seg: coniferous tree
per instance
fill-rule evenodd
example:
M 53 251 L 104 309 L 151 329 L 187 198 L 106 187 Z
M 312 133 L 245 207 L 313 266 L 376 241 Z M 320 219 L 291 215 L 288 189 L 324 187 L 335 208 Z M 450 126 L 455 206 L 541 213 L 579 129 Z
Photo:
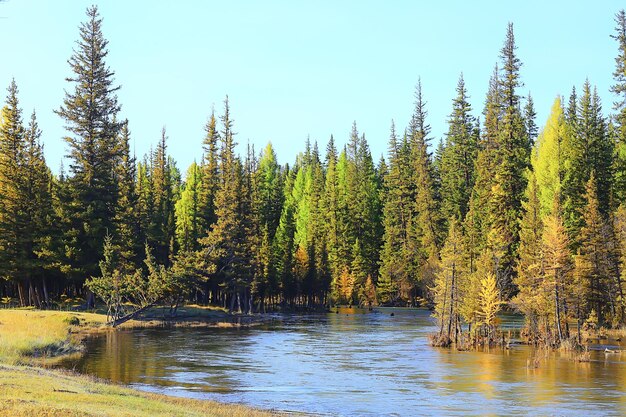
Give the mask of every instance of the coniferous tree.
M 555 207 L 550 215 L 545 218 L 542 237 L 545 277 L 543 281 L 544 289 L 552 298 L 551 302 L 550 315 L 554 321 L 557 339 L 559 343 L 569 337 L 567 320 L 570 313 L 567 302 L 571 297 L 570 277 L 572 270 L 572 262 L 569 250 L 569 241 L 561 214 L 558 199 L 555 199 Z
M 565 170 L 565 162 L 562 148 L 568 139 L 565 119 L 562 108 L 560 98 L 557 97 L 552 107 L 551 113 L 545 126 L 537 141 L 532 158 L 532 165 L 536 182 L 536 190 L 541 208 L 541 215 L 544 216 L 550 214 L 554 206 L 554 200 L 557 195 L 560 200 L 562 182 Z
M 520 225 L 520 235 L 519 258 L 515 283 L 519 291 L 512 301 L 518 310 L 524 314 L 527 334 L 535 342 L 539 332 L 539 321 L 542 317 L 544 301 L 543 287 L 544 272 L 542 239 L 543 233 L 542 208 L 537 180 L 534 172 L 529 171 L 529 176 L 525 199 L 523 203 L 523 213 Z M 541 138 L 538 146 L 541 148 Z M 551 209 L 548 214 L 552 213 Z
M 102 256 L 102 243 L 107 232 L 114 230 L 114 209 L 117 203 L 117 189 L 114 172 L 119 156 L 118 135 L 121 124 L 114 119 L 120 108 L 116 94 L 119 89 L 114 83 L 114 73 L 106 64 L 108 41 L 104 39 L 102 31 L 102 20 L 95 5 L 87 9 L 87 21 L 80 26 L 80 37 L 73 55 L 67 60 L 74 74 L 66 79 L 73 87 L 65 96 L 63 103 L 56 112 L 64 121 L 66 128 L 71 134 L 65 139 L 69 146 L 69 156 L 71 160 L 69 181 L 73 199 L 71 216 L 77 246 L 72 265 L 82 274 L 83 278 L 97 274 L 97 261 Z
M 167 137 L 165 127 L 161 132 L 161 137 L 156 149 L 151 155 L 150 168 L 151 208 L 149 213 L 150 219 L 147 234 L 147 241 L 158 264 L 169 265 L 173 254 L 173 245 L 175 238 L 175 224 L 174 214 L 176 181 L 173 181 L 172 172 L 173 167 L 167 153 Z
M 461 288 L 463 288 L 463 281 L 467 273 L 466 254 L 461 228 L 456 217 L 451 217 L 448 235 L 441 252 L 441 258 L 435 280 L 434 294 L 436 315 L 438 319 L 440 327 L 440 337 L 445 334 L 446 340 L 452 340 L 454 331 L 454 341 L 457 342 L 461 324 L 460 320 L 461 316 L 460 308 L 461 296 Z
M 609 228 L 605 218 L 601 212 L 595 176 L 593 171 L 585 186 L 585 203 L 582 219 L 583 225 L 580 231 L 580 246 L 578 252 L 581 264 L 585 269 L 579 273 L 586 280 L 587 292 L 587 304 L 594 309 L 601 319 L 614 314 L 616 305 L 615 298 L 616 294 L 610 291 L 611 282 L 609 281 L 612 274 L 611 267 L 608 236 Z
M 219 132 L 217 126 L 217 120 L 213 111 L 205 127 L 206 136 L 203 141 L 204 154 L 201 166 L 202 171 L 198 207 L 201 222 L 199 226 L 203 236 L 207 234 L 211 226 L 216 222 L 215 205 L 215 196 L 219 185 L 218 168 L 218 150 Z
M 442 215 L 446 218 L 454 217 L 461 222 L 467 214 L 470 195 L 475 182 L 475 163 L 478 150 L 478 133 L 476 127 L 476 120 L 471 114 L 471 107 L 462 74 L 457 85 L 457 96 L 453 101 L 453 110 L 449 117 L 449 129 L 441 155 L 440 171 L 441 179 L 441 197 Z
M 233 121 L 230 116 L 228 97 L 225 98 L 224 105 L 224 113 L 221 117 L 222 127 L 220 138 L 221 145 L 219 163 L 219 185 L 215 197 L 215 205 L 216 221 L 213 225 L 208 235 L 200 240 L 202 257 L 205 261 L 215 265 L 215 283 L 230 296 L 229 310 L 235 310 L 235 303 L 239 300 L 239 292 L 242 288 L 239 273 L 243 268 L 243 253 L 241 206 L 242 166 L 234 152 L 234 133 L 232 129 Z
M 614 170 L 615 174 L 614 183 L 614 201 L 619 202 L 626 201 L 626 13 L 623 8 L 615 16 L 615 34 L 611 37 L 616 40 L 618 44 L 618 53 L 615 59 L 615 69 L 613 73 L 614 83 L 611 87 L 611 91 L 616 95 L 616 100 L 613 104 L 613 109 L 616 113 L 613 117 L 615 141 L 615 147 Z
M 571 238 L 574 250 L 579 246 L 578 236 L 583 224 L 582 216 L 585 203 L 585 186 L 590 177 L 592 171 L 596 173 L 598 198 L 600 211 L 606 216 L 609 209 L 612 172 L 612 164 L 613 147 L 607 134 L 605 121 L 601 113 L 601 108 L 598 96 L 592 89 L 588 80 L 584 83 L 582 94 L 578 100 L 575 109 L 576 113 L 572 115 L 574 95 L 572 95 L 568 112 L 568 124 L 569 134 L 563 148 L 563 154 L 568 168 L 564 174 L 563 183 L 563 191 L 565 223 Z
M 25 151 L 25 131 L 21 115 L 22 111 L 19 105 L 17 85 L 13 79 L 8 88 L 8 94 L 6 100 L 6 104 L 2 109 L 2 119 L 0 129 L 0 248 L 2 275 L 18 285 L 20 304 L 26 305 L 26 296 L 24 286 L 24 278 L 20 272 L 20 264 L 23 258 L 20 248 L 20 236 L 23 219 L 21 195 L 22 189 L 21 167 Z
M 117 185 L 118 194 L 114 220 L 116 232 L 116 242 L 119 247 L 121 262 L 128 268 L 135 268 L 139 266 L 144 244 L 141 239 L 141 225 L 139 199 L 137 192 L 137 169 L 136 158 L 131 155 L 130 144 L 130 133 L 127 120 L 123 123 L 120 135 L 120 158 L 116 167 Z
M 388 149 L 390 165 L 388 172 L 384 179 L 384 187 L 387 193 L 383 209 L 383 243 L 380 255 L 380 270 L 377 288 L 379 302 L 384 303 L 393 303 L 396 299 L 400 283 L 405 283 L 413 280 L 412 272 L 409 260 L 411 255 L 408 246 L 408 237 L 412 208 L 410 189 L 408 162 L 404 146 L 398 140 L 395 129 L 395 125 L 392 120 Z
M 184 252 L 190 252 L 198 249 L 198 240 L 201 234 L 201 218 L 199 209 L 200 191 L 202 179 L 201 176 L 201 168 L 194 162 L 188 168 L 180 199 L 175 203 L 176 221 L 176 237 L 180 250 Z

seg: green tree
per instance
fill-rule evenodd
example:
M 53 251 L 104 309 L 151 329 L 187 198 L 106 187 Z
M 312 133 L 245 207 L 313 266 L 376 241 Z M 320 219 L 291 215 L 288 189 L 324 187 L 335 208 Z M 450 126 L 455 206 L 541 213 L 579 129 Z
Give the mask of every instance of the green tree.
M 472 110 L 462 74 L 457 85 L 457 95 L 453 102 L 453 109 L 448 122 L 449 128 L 441 154 L 440 172 L 441 178 L 441 203 L 442 215 L 446 218 L 454 217 L 460 221 L 464 219 L 468 211 L 469 200 L 475 180 L 475 164 L 478 151 L 478 137 L 477 120 L 471 115 Z
M 186 252 L 194 251 L 198 249 L 198 240 L 201 234 L 201 219 L 199 209 L 200 191 L 202 179 L 201 176 L 201 168 L 194 161 L 188 168 L 180 199 L 175 203 L 176 221 L 176 236 L 180 250 Z
M 557 195 L 560 199 L 562 181 L 565 169 L 565 163 L 562 150 L 563 144 L 567 139 L 567 132 L 566 125 L 560 98 L 556 97 L 551 112 L 545 127 L 539 137 L 534 150 L 532 158 L 532 165 L 537 184 L 536 189 L 540 203 L 542 217 L 550 214 L 553 208 L 554 200 Z
M 574 117 L 571 102 L 570 105 L 568 126 L 569 130 L 568 141 L 564 143 L 563 152 L 566 164 L 566 168 L 563 180 L 563 205 L 565 221 L 574 249 L 579 246 L 580 231 L 583 225 L 583 209 L 585 205 L 585 186 L 594 171 L 596 175 L 599 208 L 602 214 L 606 215 L 609 209 L 612 171 L 613 146 L 607 134 L 605 121 L 602 115 L 599 98 L 587 80 L 584 84 L 582 94 L 578 100 Z M 574 95 L 571 100 L 576 100 Z
M 614 199 L 618 202 L 622 202 L 626 200 L 626 13 L 622 8 L 615 16 L 615 34 L 611 37 L 616 40 L 618 45 L 618 53 L 615 59 L 615 69 L 613 73 L 614 83 L 611 87 L 611 92 L 615 94 L 616 100 L 613 104 L 613 109 L 616 113 L 613 117 L 613 121 L 615 128 L 615 145 L 614 170 L 615 174 L 614 183 Z
M 203 143 L 204 154 L 201 166 L 202 173 L 199 194 L 198 208 L 201 221 L 200 227 L 203 236 L 207 234 L 211 226 L 216 222 L 215 205 L 215 198 L 219 183 L 219 173 L 218 169 L 219 157 L 218 151 L 219 133 L 217 125 L 217 120 L 213 111 L 205 127 L 206 134 Z
M 136 158 L 131 155 L 130 144 L 130 132 L 128 128 L 128 119 L 123 123 L 120 135 L 120 158 L 116 167 L 117 185 L 118 194 L 114 220 L 117 240 L 120 252 L 120 260 L 127 268 L 135 268 L 139 266 L 142 255 L 141 225 L 139 203 L 136 184 L 137 180 L 137 169 Z
M 87 8 L 87 21 L 80 26 L 80 38 L 73 54 L 68 61 L 73 73 L 67 80 L 73 88 L 67 90 L 62 104 L 56 112 L 64 121 L 66 128 L 71 134 L 65 140 L 69 146 L 70 170 L 72 175 L 69 179 L 71 186 L 73 211 L 70 215 L 73 220 L 72 227 L 75 231 L 77 248 L 73 266 L 80 271 L 84 277 L 96 275 L 97 265 L 95 260 L 102 258 L 102 243 L 108 230 L 114 230 L 114 208 L 117 203 L 117 185 L 115 179 L 115 165 L 119 158 L 118 134 L 121 124 L 114 119 L 120 108 L 116 94 L 119 89 L 114 83 L 114 73 L 106 64 L 108 41 L 104 39 L 102 32 L 102 22 L 96 6 Z

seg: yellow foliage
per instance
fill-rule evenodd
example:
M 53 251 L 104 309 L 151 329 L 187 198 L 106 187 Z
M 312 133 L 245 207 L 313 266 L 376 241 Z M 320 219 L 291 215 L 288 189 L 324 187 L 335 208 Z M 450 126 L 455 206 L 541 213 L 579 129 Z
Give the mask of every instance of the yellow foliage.
M 495 274 L 488 272 L 481 280 L 480 303 L 480 316 L 482 324 L 492 328 L 496 323 L 496 316 L 500 309 L 502 303 L 499 298 L 499 293 L 497 287 Z

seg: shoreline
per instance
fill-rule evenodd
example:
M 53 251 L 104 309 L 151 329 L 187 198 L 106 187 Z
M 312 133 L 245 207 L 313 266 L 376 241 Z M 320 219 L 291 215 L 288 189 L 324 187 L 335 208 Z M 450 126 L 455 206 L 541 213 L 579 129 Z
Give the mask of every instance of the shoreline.
M 264 322 L 252 316 L 243 323 L 240 317 L 197 306 L 188 306 L 193 312 L 187 316 L 165 320 L 158 316 L 159 310 L 137 320 L 130 321 L 114 329 L 105 324 L 106 316 L 102 314 L 82 312 L 23 309 L 12 309 L 0 310 L 0 415 L 23 416 L 161 416 L 241 416 L 262 417 L 295 415 L 291 413 L 272 410 L 263 410 L 248 406 L 150 393 L 53 366 L 57 363 L 74 355 L 85 355 L 84 339 L 113 331 L 137 328 L 180 327 L 249 327 Z

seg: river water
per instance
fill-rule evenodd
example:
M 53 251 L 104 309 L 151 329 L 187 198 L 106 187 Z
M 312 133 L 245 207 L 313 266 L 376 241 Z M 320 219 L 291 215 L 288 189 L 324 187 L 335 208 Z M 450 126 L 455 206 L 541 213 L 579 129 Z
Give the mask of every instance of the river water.
M 426 310 L 378 309 L 373 312 L 344 309 L 339 313 L 299 316 L 277 316 L 275 321 L 258 327 L 234 329 L 203 329 L 195 328 L 145 329 L 115 332 L 88 340 L 87 353 L 81 360 L 64 364 L 79 371 L 144 390 L 172 395 L 245 404 L 260 408 L 339 416 L 498 415 L 580 415 L 589 416 L 626 415 L 626 352 L 608 354 L 600 350 L 592 351 L 591 362 L 579 363 L 564 354 L 550 353 L 540 361 L 539 368 L 528 368 L 528 361 L 537 354 L 527 346 L 514 346 L 511 350 L 493 349 L 488 352 L 461 352 L 429 347 L 427 335 L 435 331 L 434 322 Z M 513 327 L 519 323 L 509 319 L 504 323 Z

